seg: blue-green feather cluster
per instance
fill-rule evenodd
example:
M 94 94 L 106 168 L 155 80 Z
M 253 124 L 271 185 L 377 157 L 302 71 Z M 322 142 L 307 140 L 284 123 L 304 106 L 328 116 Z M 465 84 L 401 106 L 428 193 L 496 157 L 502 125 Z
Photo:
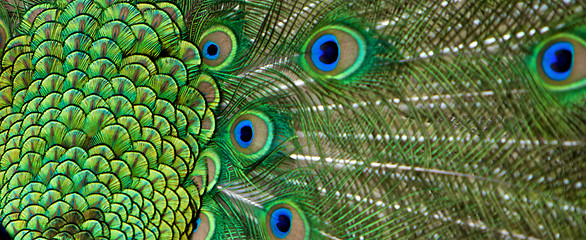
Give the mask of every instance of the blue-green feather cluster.
M 22 0 L 3 4 L 7 14 L 0 13 L 0 46 L 2 50 L 0 81 L 0 221 L 15 239 L 92 239 L 532 239 L 583 239 L 585 235 L 584 140 L 586 125 L 584 89 L 586 56 L 584 4 L 577 1 L 423 1 L 401 0 L 377 1 L 271 1 L 207 0 L 151 1 L 99 0 L 50 1 Z

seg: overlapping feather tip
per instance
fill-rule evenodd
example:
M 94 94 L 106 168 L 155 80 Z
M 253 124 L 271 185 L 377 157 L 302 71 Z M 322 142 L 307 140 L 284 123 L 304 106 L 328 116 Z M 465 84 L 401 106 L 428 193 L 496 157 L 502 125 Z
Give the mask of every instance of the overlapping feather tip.
M 9 0 L 0 4 L 0 223 L 14 239 L 578 239 L 586 239 L 586 97 L 586 2 L 567 0 L 415 1 L 411 0 L 365 1 L 112 0 Z

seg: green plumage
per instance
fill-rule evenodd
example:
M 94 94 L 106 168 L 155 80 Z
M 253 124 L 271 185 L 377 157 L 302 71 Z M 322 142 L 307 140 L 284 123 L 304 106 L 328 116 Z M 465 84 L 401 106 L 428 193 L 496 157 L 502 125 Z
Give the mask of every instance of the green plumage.
M 78 0 L 37 5 L 24 14 L 25 18 L 19 25 L 19 33 L 28 38 L 19 37 L 11 39 L 4 51 L 9 57 L 3 66 L 4 88 L 12 92 L 5 96 L 7 103 L 1 119 L 10 131 L 4 131 L 2 149 L 5 161 L 3 167 L 2 204 L 4 213 L 2 223 L 15 239 L 34 238 L 98 238 L 159 239 L 186 238 L 192 227 L 192 219 L 200 207 L 199 192 L 193 191 L 193 183 L 186 182 L 187 177 L 194 168 L 199 149 L 198 143 L 200 124 L 206 112 L 205 100 L 195 87 L 187 81 L 187 76 L 196 74 L 200 54 L 186 55 L 177 51 L 176 45 L 182 37 L 178 26 L 170 23 L 181 14 L 168 15 L 166 10 L 173 9 L 174 5 L 115 3 Z M 14 201 L 20 199 L 31 199 L 21 204 Z M 186 49 L 196 49 L 184 43 Z
M 408 1 L 242 1 L 194 0 L 170 1 L 146 0 L 13 0 L 2 3 L 0 10 L 0 223 L 14 239 L 473 239 L 582 239 L 586 237 L 586 162 L 584 158 L 586 58 L 586 5 L 579 1 Z

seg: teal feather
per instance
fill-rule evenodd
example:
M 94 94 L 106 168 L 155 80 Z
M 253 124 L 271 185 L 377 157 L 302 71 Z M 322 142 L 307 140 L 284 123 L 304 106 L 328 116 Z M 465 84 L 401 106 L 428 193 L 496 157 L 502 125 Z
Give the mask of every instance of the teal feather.
M 586 87 L 586 5 L 580 1 L 498 1 L 343 1 L 135 0 L 8 0 L 0 5 L 0 222 L 12 239 L 23 239 L 433 239 L 586 239 L 586 191 L 585 185 Z

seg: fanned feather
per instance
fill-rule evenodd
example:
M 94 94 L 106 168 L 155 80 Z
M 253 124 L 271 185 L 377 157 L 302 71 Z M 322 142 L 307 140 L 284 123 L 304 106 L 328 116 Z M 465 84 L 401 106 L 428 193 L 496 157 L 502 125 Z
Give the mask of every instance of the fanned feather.
M 213 0 L 154 1 L 94 0 L 54 1 L 26 0 L 4 2 L 0 11 L 0 45 L 2 56 L 0 80 L 0 221 L 12 238 L 191 239 L 578 239 L 586 238 L 584 137 L 586 133 L 585 101 L 586 65 L 586 5 L 581 1 L 423 1 L 401 0 L 377 1 L 247 1 Z

